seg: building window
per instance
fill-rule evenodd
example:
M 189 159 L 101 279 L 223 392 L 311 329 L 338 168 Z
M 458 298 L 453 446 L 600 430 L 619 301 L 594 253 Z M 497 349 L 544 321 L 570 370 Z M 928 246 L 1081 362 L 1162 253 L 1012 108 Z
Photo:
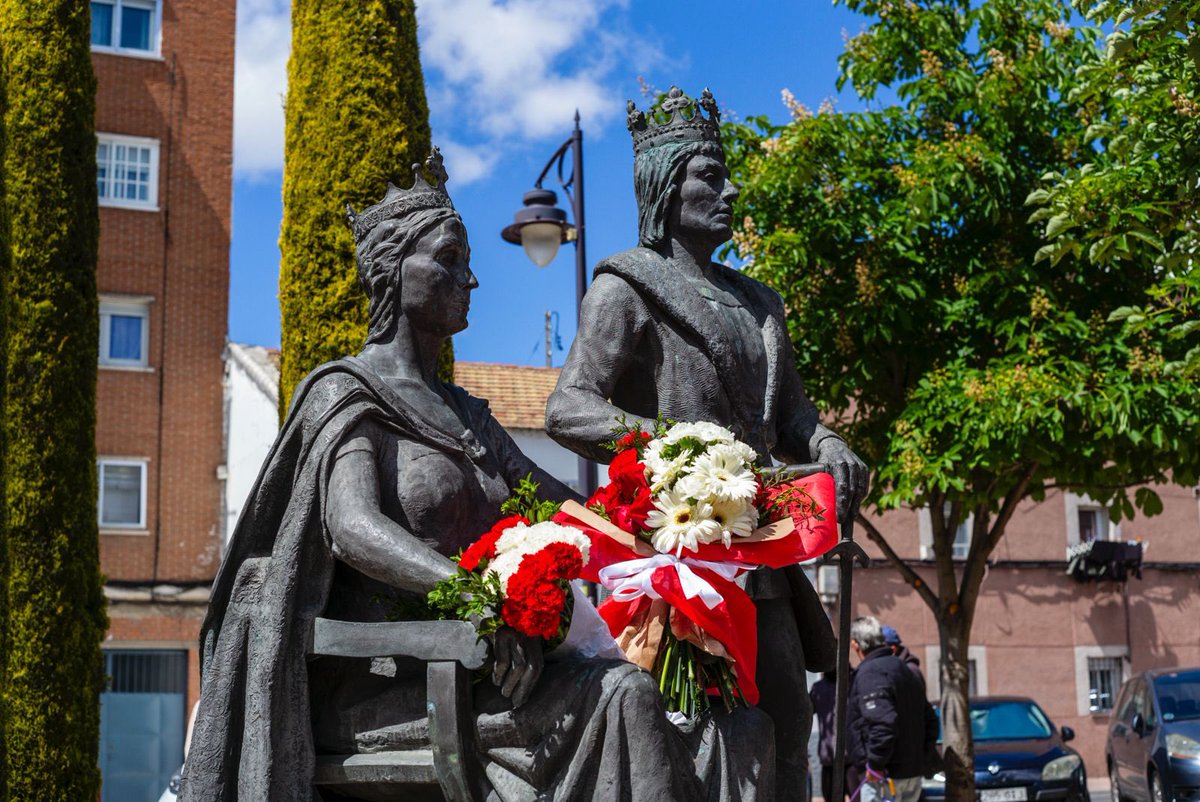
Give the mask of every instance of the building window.
M 973 514 L 969 514 L 957 526 L 951 552 L 952 560 L 965 560 L 969 553 L 973 523 Z M 918 513 L 918 523 L 920 542 L 920 555 L 922 559 L 932 559 L 934 555 L 932 518 L 927 508 L 921 508 Z M 945 503 L 943 515 L 948 518 L 951 511 L 951 503 Z
M 159 1 L 155 0 L 94 0 L 90 3 L 91 15 L 91 43 L 93 50 L 123 54 L 144 55 L 156 55 L 159 51 L 159 36 L 161 17 Z
M 1120 540 L 1120 525 L 1111 522 L 1107 508 L 1084 495 L 1065 493 L 1067 536 L 1067 544 L 1068 548 L 1096 540 Z
M 100 299 L 100 341 L 99 364 L 104 366 L 125 367 L 144 367 L 148 364 L 149 302 L 139 301 Z
M 1112 710 L 1119 689 L 1123 680 L 1123 657 L 1089 657 L 1087 661 L 1089 713 L 1105 713 Z
M 159 142 L 153 139 L 102 134 L 97 134 L 97 190 L 99 205 L 151 210 L 157 210 L 158 169 L 159 163 Z
M 968 696 L 986 696 L 989 692 L 988 687 L 987 652 L 985 646 L 968 646 Z M 923 666 L 928 698 L 932 701 L 938 700 L 941 695 L 940 660 L 941 650 L 939 645 L 927 645 L 926 650 L 926 658 Z
M 1078 507 L 1077 512 L 1080 542 L 1109 539 L 1109 517 L 1106 509 L 1098 507 Z
M 1077 705 L 1077 713 L 1082 716 L 1094 714 L 1106 715 L 1113 708 L 1127 670 L 1128 653 L 1124 646 L 1075 646 L 1075 662 Z
M 98 462 L 99 496 L 99 526 L 103 529 L 145 529 L 146 507 L 146 487 L 147 465 L 146 460 L 107 458 L 101 458 Z

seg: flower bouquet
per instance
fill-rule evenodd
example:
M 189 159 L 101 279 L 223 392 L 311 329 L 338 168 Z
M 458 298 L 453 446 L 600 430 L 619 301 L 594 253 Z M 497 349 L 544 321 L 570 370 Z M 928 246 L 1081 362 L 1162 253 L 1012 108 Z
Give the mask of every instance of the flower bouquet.
M 837 542 L 833 480 L 827 473 L 788 481 L 756 467 L 757 454 L 728 430 L 707 422 L 656 425 L 654 433 L 628 429 L 612 445 L 617 454 L 609 468 L 610 483 L 596 491 L 586 507 L 567 501 L 554 520 L 585 532 L 591 540 L 590 558 L 581 575 L 610 589 L 611 597 L 598 610 L 629 659 L 650 671 L 659 683 L 668 713 L 690 718 L 709 708 L 709 694 L 719 695 L 727 709 L 758 702 L 755 678 L 757 645 L 755 605 L 737 580 L 745 573 L 761 567 L 780 568 L 820 556 Z
M 542 519 L 554 513 L 559 505 L 533 502 L 537 486 L 526 479 L 505 506 L 507 512 L 525 505 L 527 514 L 508 515 L 457 557 L 458 568 L 455 575 L 440 582 L 428 596 L 429 604 L 441 617 L 475 621 L 481 637 L 492 634 L 502 626 L 508 626 L 526 635 L 541 637 L 552 645 L 565 639 L 570 626 L 574 598 L 569 583 L 578 578 L 589 559 L 590 539 L 576 529 Z

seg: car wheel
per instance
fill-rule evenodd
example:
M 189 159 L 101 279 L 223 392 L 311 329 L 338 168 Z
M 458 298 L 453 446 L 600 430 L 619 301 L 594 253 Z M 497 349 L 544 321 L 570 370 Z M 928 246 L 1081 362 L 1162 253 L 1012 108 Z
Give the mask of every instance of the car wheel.
M 1155 772 L 1149 772 L 1150 798 L 1152 802 L 1167 802 L 1164 786 Z
M 1124 802 L 1124 799 L 1120 793 L 1118 781 L 1118 774 L 1115 763 L 1109 763 L 1109 775 L 1111 798 L 1111 802 Z

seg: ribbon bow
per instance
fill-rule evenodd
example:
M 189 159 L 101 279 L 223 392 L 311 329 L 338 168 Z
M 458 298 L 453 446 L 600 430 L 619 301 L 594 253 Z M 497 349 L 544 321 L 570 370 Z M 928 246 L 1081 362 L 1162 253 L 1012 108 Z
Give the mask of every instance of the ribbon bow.
M 653 585 L 653 575 L 661 568 L 672 568 L 677 573 L 682 591 L 688 600 L 699 597 L 710 610 L 714 608 L 723 601 L 723 596 L 703 577 L 691 569 L 695 568 L 710 571 L 728 581 L 733 581 L 739 573 L 749 567 L 735 562 L 716 562 L 686 557 L 681 559 L 671 554 L 658 554 L 652 557 L 642 558 L 614 563 L 603 568 L 597 573 L 600 583 L 612 592 L 612 598 L 619 602 L 631 602 L 643 596 L 658 599 L 663 598 Z

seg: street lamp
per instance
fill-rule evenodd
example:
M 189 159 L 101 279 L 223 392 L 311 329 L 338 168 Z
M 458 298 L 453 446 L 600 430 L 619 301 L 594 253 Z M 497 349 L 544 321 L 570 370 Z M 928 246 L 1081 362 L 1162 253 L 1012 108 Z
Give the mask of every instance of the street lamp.
M 534 184 L 534 188 L 523 195 L 523 207 L 514 214 L 514 222 L 502 230 L 501 235 L 505 241 L 521 245 L 529 258 L 539 268 L 547 266 L 555 257 L 562 242 L 574 241 L 575 247 L 577 324 L 587 284 L 582 146 L 582 132 L 580 128 L 580 116 L 577 109 L 574 119 L 574 129 L 571 135 L 550 157 Z M 597 473 L 595 464 L 579 456 L 579 480 L 581 492 L 589 498 L 597 486 Z M 558 182 L 570 203 L 574 225 L 568 224 L 566 211 L 557 206 L 557 194 L 552 190 L 543 188 L 542 184 L 552 167 L 556 167 Z M 564 175 L 564 164 L 569 151 L 572 156 L 570 172 Z

